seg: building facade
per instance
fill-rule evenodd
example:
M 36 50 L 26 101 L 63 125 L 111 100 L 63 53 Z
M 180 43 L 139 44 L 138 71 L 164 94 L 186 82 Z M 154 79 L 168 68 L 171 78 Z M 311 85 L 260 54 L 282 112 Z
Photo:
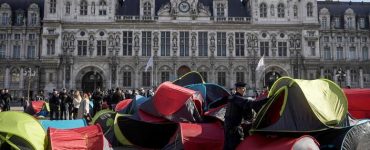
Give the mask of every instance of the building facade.
M 313 79 L 325 77 L 339 83 L 336 76 L 338 68 L 342 67 L 348 77 L 342 84 L 354 87 L 370 87 L 368 53 L 362 52 L 367 43 L 361 43 L 362 37 L 366 37 L 369 29 L 369 12 L 364 16 L 365 20 L 357 17 L 366 13 L 356 14 L 357 9 L 352 9 L 353 25 L 361 21 L 365 21 L 365 27 L 352 29 L 342 28 L 332 29 L 328 22 L 328 28 L 323 27 L 323 16 L 327 17 L 327 23 L 334 15 L 331 10 L 342 13 L 334 14 L 340 18 L 344 18 L 348 8 L 358 3 L 330 2 L 318 2 L 314 0 L 155 0 L 49 0 L 40 1 L 27 0 L 28 7 L 19 8 L 13 1 L 0 0 L 2 20 L 7 20 L 4 12 L 8 11 L 9 19 L 17 21 L 17 10 L 22 9 L 25 20 L 32 20 L 31 6 L 38 6 L 38 25 L 31 28 L 29 24 L 18 25 L 14 22 L 8 21 L 6 25 L 1 24 L 0 35 L 6 34 L 6 38 L 1 38 L 0 51 L 1 58 L 0 63 L 0 86 L 25 93 L 27 87 L 25 82 L 31 79 L 31 91 L 40 90 L 49 91 L 62 88 L 91 91 L 98 87 L 105 89 L 120 87 L 131 89 L 141 87 L 148 88 L 158 85 L 162 82 L 175 79 L 190 71 L 198 71 L 207 82 L 217 83 L 230 89 L 237 80 L 247 82 L 249 87 L 261 88 L 280 76 L 290 76 L 303 79 Z M 338 59 L 332 55 L 335 45 L 344 43 L 331 40 L 334 32 L 334 36 L 341 35 L 346 40 L 347 34 L 356 35 L 355 41 L 349 41 L 342 47 L 343 55 Z M 27 78 L 22 71 L 28 68 L 36 69 L 36 75 L 32 78 Z M 31 44 L 36 44 L 35 53 L 35 59 L 29 59 L 28 52 Z M 356 57 L 362 58 L 358 60 L 345 59 L 352 58 L 351 45 L 355 44 Z M 263 55 L 265 66 L 256 70 L 257 63 Z M 30 31 L 35 33 L 37 44 L 28 39 Z M 15 35 L 21 33 L 23 44 L 18 43 Z M 19 58 L 15 56 L 17 45 L 21 45 Z M 153 60 L 153 66 L 145 69 L 151 56 Z M 334 9 L 336 5 L 349 5 L 345 8 Z M 326 51 L 330 45 L 330 60 Z M 366 9 L 370 5 L 367 3 L 360 8 Z M 325 41 L 330 34 L 330 41 Z

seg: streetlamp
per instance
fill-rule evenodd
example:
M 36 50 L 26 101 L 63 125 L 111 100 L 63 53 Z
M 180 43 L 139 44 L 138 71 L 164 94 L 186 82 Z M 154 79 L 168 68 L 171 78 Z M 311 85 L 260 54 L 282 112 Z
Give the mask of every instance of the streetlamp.
M 345 72 L 341 69 L 343 68 L 339 68 L 336 73 L 336 76 L 340 84 L 340 87 L 342 87 L 342 80 L 343 82 L 346 76 Z
M 251 46 L 253 53 L 252 69 L 252 82 L 254 83 L 254 87 L 256 90 L 256 69 L 255 71 L 256 67 L 256 56 L 258 44 L 258 39 L 256 35 L 255 34 L 251 34 L 248 40 L 248 45 Z
M 33 78 L 36 74 L 36 71 L 29 67 L 29 69 L 28 67 L 25 71 L 24 69 L 24 76 L 28 78 L 28 86 L 27 95 L 27 99 L 30 100 L 30 88 L 32 76 Z
M 294 78 L 299 78 L 299 51 L 298 51 L 300 48 L 300 35 L 298 34 L 294 36 L 291 36 L 289 43 L 290 41 L 290 48 L 293 48 L 296 55 L 295 62 L 293 70 L 294 70 Z

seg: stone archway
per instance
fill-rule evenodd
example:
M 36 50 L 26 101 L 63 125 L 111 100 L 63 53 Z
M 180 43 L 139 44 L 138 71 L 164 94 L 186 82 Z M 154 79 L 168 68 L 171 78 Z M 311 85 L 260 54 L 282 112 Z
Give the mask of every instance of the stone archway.
M 265 76 L 264 83 L 265 81 L 264 85 L 270 88 L 271 88 L 271 87 L 276 80 L 281 77 L 281 74 L 277 73 L 279 72 L 274 71 L 270 71 L 266 73 Z
M 189 67 L 185 66 L 181 66 L 177 71 L 177 77 L 179 78 L 187 73 L 191 71 L 191 69 Z
M 98 88 L 102 89 L 103 87 L 103 79 L 101 74 L 97 72 L 93 71 L 88 71 L 90 72 L 85 73 L 82 78 L 81 87 L 84 92 L 93 92 Z
M 274 66 L 267 66 L 265 70 L 258 73 L 257 77 L 257 86 L 260 88 L 264 88 L 262 87 L 267 86 L 271 87 L 274 82 L 279 78 L 283 76 L 287 76 L 289 75 L 287 71 L 282 67 L 277 65 L 272 65 Z

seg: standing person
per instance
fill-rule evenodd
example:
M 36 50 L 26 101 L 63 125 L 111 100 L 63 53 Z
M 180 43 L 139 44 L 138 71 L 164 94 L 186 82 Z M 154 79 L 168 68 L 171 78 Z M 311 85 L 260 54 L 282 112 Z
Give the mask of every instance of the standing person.
M 4 106 L 3 110 L 6 111 L 10 111 L 10 102 L 12 101 L 12 97 L 11 96 L 8 92 L 9 92 L 8 89 L 3 90 L 5 91 L 4 96 L 3 94 L 2 98 L 4 102 Z
M 5 92 L 5 90 L 3 89 L 1 89 L 0 96 L 0 111 L 1 113 L 4 107 L 5 103 L 5 102 L 3 98 L 3 96 Z
M 50 109 L 50 120 L 58 120 L 60 116 L 59 117 L 60 113 L 60 104 L 61 102 L 57 91 L 55 90 L 54 90 L 51 97 L 49 101 Z
M 73 119 L 77 119 L 78 117 L 78 111 L 80 106 L 81 100 L 82 102 L 82 98 L 80 92 L 81 91 L 76 90 L 73 94 Z
M 125 98 L 122 92 L 119 88 L 116 88 L 116 90 L 113 95 L 112 97 L 112 101 L 109 107 L 111 108 L 109 109 L 114 109 L 117 103 L 120 102 L 120 101 L 125 99 Z
M 257 101 L 252 100 L 245 97 L 246 87 L 246 83 L 242 82 L 239 82 L 235 84 L 236 92 L 229 100 L 226 107 L 225 120 L 224 124 L 225 134 L 225 139 L 224 150 L 234 150 L 241 141 L 243 140 L 244 136 L 243 127 L 242 129 L 241 125 L 243 118 L 246 120 L 253 121 L 253 110 L 257 111 L 266 103 L 268 99 Z
M 82 98 L 82 102 L 81 100 L 80 105 L 78 111 L 77 118 L 80 119 L 84 118 L 87 120 L 85 121 L 90 121 L 89 118 L 90 118 L 89 109 L 89 102 L 90 104 L 89 95 L 86 93 L 84 93 Z
M 96 114 L 98 111 L 102 110 L 103 94 L 101 90 L 99 89 L 101 88 L 97 88 L 97 91 L 93 93 L 92 97 L 94 106 L 93 109 L 93 113 L 92 115 Z
M 69 111 L 68 113 L 69 107 L 68 98 L 67 90 L 63 88 L 61 92 L 59 94 L 59 98 L 61 102 L 60 105 L 61 111 L 60 118 L 58 119 L 63 120 L 68 120 L 69 118 Z

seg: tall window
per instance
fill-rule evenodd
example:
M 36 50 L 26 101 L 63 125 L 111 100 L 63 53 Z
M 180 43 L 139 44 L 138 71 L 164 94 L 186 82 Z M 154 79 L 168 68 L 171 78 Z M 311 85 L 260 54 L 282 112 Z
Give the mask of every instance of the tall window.
M 151 3 L 147 2 L 145 3 L 144 4 L 143 11 L 143 15 L 146 16 L 151 16 L 151 7 L 152 9 Z
M 308 46 L 310 49 L 311 56 L 316 56 L 316 50 L 315 45 L 315 41 L 308 41 Z
M 142 56 L 151 56 L 151 32 L 145 31 L 143 31 L 142 34 Z
M 146 87 L 150 86 L 151 80 L 151 72 L 142 72 L 142 86 Z
M 70 14 L 70 11 L 71 3 L 69 2 L 66 3 L 66 9 L 65 7 L 66 11 L 65 9 L 66 13 L 66 14 Z
M 206 32 L 199 32 L 198 35 L 198 44 L 199 56 L 208 56 L 208 33 Z
M 347 20 L 347 24 L 348 28 L 353 28 L 353 26 L 352 17 L 348 17 Z
M 296 5 L 294 5 L 293 8 L 294 17 L 298 17 L 298 6 Z
M 351 69 L 350 72 L 351 81 L 353 82 L 357 82 L 358 81 L 358 77 L 357 72 L 355 69 Z
M 342 42 L 342 37 L 337 37 L 337 42 Z
M 260 17 L 262 18 L 266 18 L 267 16 L 267 5 L 265 3 L 261 3 L 260 6 Z
M 18 13 L 16 17 L 16 24 L 19 25 L 23 25 L 23 14 L 22 13 Z
M 244 56 L 245 46 L 245 36 L 243 32 L 236 32 L 235 35 L 235 50 L 236 56 Z
M 260 56 L 269 56 L 269 42 L 260 42 Z
M 278 42 L 278 56 L 287 56 L 287 42 Z
M 207 76 L 207 72 L 202 71 L 200 72 L 199 72 L 201 76 L 202 76 L 204 81 L 207 82 L 208 77 Z
M 236 82 L 245 82 L 245 73 L 243 72 L 236 72 Z
M 54 80 L 53 73 L 49 73 L 49 82 L 53 82 Z
M 361 29 L 365 28 L 365 18 L 360 18 L 360 27 Z
M 131 76 L 131 72 L 129 72 L 125 71 L 124 73 L 123 71 L 123 86 L 126 87 L 130 87 L 131 85 L 131 79 L 132 81 Z
M 31 18 L 30 22 L 31 20 L 30 24 L 32 25 L 36 25 L 37 23 L 37 14 L 35 13 L 31 13 Z
M 1 33 L 0 36 L 0 40 L 6 40 L 6 34 L 5 33 Z
M 107 14 L 106 7 L 107 4 L 106 3 L 104 0 L 101 0 L 99 3 L 100 7 L 99 11 L 99 15 L 106 15 Z
M 55 39 L 48 39 L 47 42 L 47 55 L 54 55 L 55 53 Z
M 368 47 L 363 47 L 362 50 L 362 54 L 363 60 L 369 60 L 369 58 Z
M 9 18 L 8 13 L 2 13 L 2 23 L 0 24 L 5 25 L 7 25 L 9 20 Z
M 170 73 L 167 71 L 163 71 L 165 72 L 161 72 L 161 81 L 162 83 L 166 81 L 169 81 L 169 77 Z
M 161 56 L 170 56 L 170 49 L 171 51 L 170 46 L 171 43 L 170 38 L 170 32 L 161 32 Z
M 226 56 L 226 32 L 217 32 L 217 56 Z
M 332 80 L 332 71 L 328 69 L 327 69 L 325 70 L 324 71 L 324 78 L 331 80 Z
M 86 1 L 84 0 L 82 0 L 80 4 L 80 15 L 84 15 L 83 16 L 87 15 L 88 5 Z
M 341 18 L 337 17 L 334 19 L 335 23 L 335 28 L 340 28 L 340 19 Z
M 349 54 L 349 59 L 352 60 L 356 59 L 356 48 L 354 47 L 350 47 Z
M 313 4 L 309 2 L 307 5 L 307 15 L 308 17 L 312 17 L 313 15 Z
M 19 45 L 14 45 L 13 48 L 13 58 L 18 59 L 20 58 L 20 50 L 21 46 Z
M 180 56 L 189 56 L 189 32 L 180 32 Z
M 5 54 L 6 50 L 6 45 L 5 44 L 1 44 L 0 47 L 0 58 L 5 58 L 6 54 L 5 56 L 6 52 Z
M 280 18 L 284 18 L 285 16 L 285 9 L 284 4 L 280 3 L 278 6 L 278 17 Z
M 217 17 L 224 17 L 225 15 L 225 8 L 224 4 L 219 3 L 218 5 L 217 3 L 217 11 L 216 14 L 217 12 Z
M 123 34 L 123 56 L 132 56 L 132 44 L 133 40 L 131 39 L 133 39 L 132 35 L 133 37 L 132 31 L 124 31 Z
M 53 14 L 56 13 L 56 1 L 58 0 L 50 0 L 49 11 L 49 13 Z
M 87 41 L 85 40 L 79 40 L 78 43 L 77 48 L 78 46 L 78 56 L 87 56 Z
M 330 60 L 331 58 L 331 54 L 330 47 L 325 47 L 324 50 L 324 59 L 326 60 Z
M 29 47 L 28 45 L 27 54 L 27 58 L 35 58 L 36 54 L 35 47 L 34 45 L 30 45 Z
M 339 60 L 344 59 L 343 52 L 343 47 L 337 47 L 337 59 Z
M 321 20 L 321 27 L 324 29 L 328 28 L 327 27 L 327 17 L 322 17 Z
M 362 42 L 365 43 L 367 42 L 367 37 L 362 37 Z
M 105 56 L 106 54 L 106 49 L 107 45 L 106 40 L 98 40 L 97 43 L 97 55 L 100 56 Z
M 225 86 L 226 84 L 226 72 L 218 72 L 218 84 L 222 86 Z

